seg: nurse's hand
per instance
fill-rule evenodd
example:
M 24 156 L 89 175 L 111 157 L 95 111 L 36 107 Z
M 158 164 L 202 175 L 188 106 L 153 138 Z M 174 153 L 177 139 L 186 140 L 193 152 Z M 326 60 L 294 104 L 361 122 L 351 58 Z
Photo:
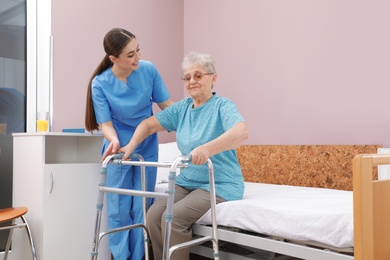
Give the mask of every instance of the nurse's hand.
M 112 140 L 106 149 L 102 157 L 101 163 L 102 162 L 103 162 L 107 156 L 118 153 L 120 146 L 119 140 L 117 139 L 113 140 Z

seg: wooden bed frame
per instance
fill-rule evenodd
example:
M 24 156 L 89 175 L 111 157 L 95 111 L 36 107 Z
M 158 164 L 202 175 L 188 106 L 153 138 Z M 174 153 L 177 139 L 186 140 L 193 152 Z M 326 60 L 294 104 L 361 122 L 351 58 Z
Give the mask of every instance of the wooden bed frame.
M 390 155 L 368 154 L 362 154 L 355 157 L 353 161 L 353 171 L 354 175 L 353 179 L 354 197 L 354 237 L 355 259 L 360 260 L 370 259 L 375 260 L 390 259 L 390 248 L 389 244 L 390 238 L 390 205 L 389 201 L 390 195 L 390 180 L 373 180 L 370 173 L 373 167 L 386 164 L 390 164 Z
M 218 229 L 218 238 L 222 244 L 227 243 L 240 246 L 256 253 L 256 256 L 242 254 L 232 251 L 228 252 L 220 251 L 221 259 L 225 260 L 258 259 L 259 254 L 266 259 L 291 259 L 286 256 L 303 259 L 334 260 L 354 259 L 361 260 L 377 260 L 390 259 L 390 249 L 388 245 L 390 238 L 390 180 L 377 181 L 377 165 L 390 164 L 390 155 L 379 155 L 376 151 L 381 145 L 245 145 L 236 150 L 242 168 L 245 181 L 256 182 L 348 190 L 353 190 L 354 204 L 354 247 L 350 252 L 346 251 L 341 253 L 336 249 L 324 248 L 320 246 L 306 245 L 302 243 L 280 239 L 271 238 L 260 235 L 222 228 Z M 210 234 L 212 228 L 195 224 L 192 230 L 195 236 L 205 236 Z M 205 245 L 193 247 L 192 252 L 196 254 L 212 258 L 212 251 Z

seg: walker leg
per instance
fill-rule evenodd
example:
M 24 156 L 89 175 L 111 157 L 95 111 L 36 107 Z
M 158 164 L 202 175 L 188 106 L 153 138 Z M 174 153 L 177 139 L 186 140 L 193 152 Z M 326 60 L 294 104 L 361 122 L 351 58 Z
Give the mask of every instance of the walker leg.
M 170 170 L 168 178 L 169 178 L 168 189 L 166 192 L 168 193 L 167 203 L 166 214 L 166 224 L 164 237 L 163 250 L 163 260 L 170 260 L 169 244 L 171 232 L 171 228 L 173 217 L 173 208 L 174 200 L 175 188 L 176 170 Z
M 104 194 L 99 188 L 98 195 L 98 201 L 96 205 L 97 212 L 96 217 L 95 227 L 94 236 L 91 255 L 91 259 L 93 260 L 97 260 L 99 244 L 99 236 L 101 223 L 103 204 L 104 198 Z M 101 169 L 101 174 L 99 186 L 105 186 L 106 177 L 107 171 L 107 167 L 106 169 L 105 167 Z

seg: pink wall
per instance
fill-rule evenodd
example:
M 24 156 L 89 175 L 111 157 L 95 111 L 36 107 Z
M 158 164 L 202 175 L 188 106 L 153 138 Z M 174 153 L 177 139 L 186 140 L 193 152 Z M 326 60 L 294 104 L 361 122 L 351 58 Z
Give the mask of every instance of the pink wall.
M 157 66 L 166 81 L 174 101 L 186 95 L 179 79 L 181 75 L 180 65 L 183 54 L 193 49 L 210 53 L 215 57 L 219 76 L 215 91 L 233 100 L 247 120 L 251 134 L 247 143 L 254 144 L 379 144 L 390 147 L 390 87 L 390 38 L 388 32 L 390 1 L 380 0 L 367 2 L 362 0 L 324 1 L 297 0 L 293 1 L 229 0 L 171 0 L 157 1 L 153 0 L 135 1 L 124 0 L 106 1 L 69 1 L 52 1 L 52 29 L 54 37 L 54 132 L 69 127 L 83 127 L 86 86 L 90 75 L 103 56 L 102 39 L 106 31 L 115 26 L 125 27 L 136 34 L 142 50 L 143 58 L 152 60 Z M 174 135 L 162 135 L 161 141 L 174 140 Z
M 103 45 L 103 38 L 106 32 L 114 27 L 122 27 L 135 34 L 140 45 L 142 58 L 152 61 L 157 67 L 170 91 L 172 100 L 176 101 L 182 98 L 182 90 L 178 91 L 177 87 L 181 82 L 181 63 L 183 51 L 183 2 L 179 0 L 166 0 L 162 1 L 148 0 L 139 1 L 119 0 L 112 1 L 94 0 L 79 1 L 75 0 L 68 0 L 64 1 L 52 1 L 52 26 L 54 57 L 54 73 L 53 80 L 54 91 L 53 131 L 61 132 L 63 128 L 84 128 L 85 101 L 88 81 L 93 71 L 104 56 Z M 170 140 L 175 137 L 171 134 L 161 134 L 160 140 Z
M 215 89 L 220 94 L 233 100 L 246 119 L 250 129 L 250 137 L 247 143 L 254 144 L 379 144 L 390 147 L 390 76 L 390 34 L 388 33 L 390 1 L 322 1 L 298 0 L 294 1 L 228 0 L 184 0 L 184 51 L 197 50 L 210 53 L 215 57 L 219 76 Z

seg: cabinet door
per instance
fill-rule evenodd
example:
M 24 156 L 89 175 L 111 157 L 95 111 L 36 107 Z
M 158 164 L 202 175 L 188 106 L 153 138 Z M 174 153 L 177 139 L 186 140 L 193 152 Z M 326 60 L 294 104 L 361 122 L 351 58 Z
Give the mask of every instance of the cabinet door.
M 43 193 L 43 212 L 43 260 L 49 260 L 90 259 L 94 234 L 96 215 L 96 207 L 98 191 L 98 185 L 100 177 L 100 164 L 89 164 L 49 164 L 45 165 L 45 176 Z M 107 237 L 104 237 L 100 246 L 98 259 L 110 259 L 108 247 Z M 106 208 L 104 207 L 101 231 L 107 230 L 107 225 Z

